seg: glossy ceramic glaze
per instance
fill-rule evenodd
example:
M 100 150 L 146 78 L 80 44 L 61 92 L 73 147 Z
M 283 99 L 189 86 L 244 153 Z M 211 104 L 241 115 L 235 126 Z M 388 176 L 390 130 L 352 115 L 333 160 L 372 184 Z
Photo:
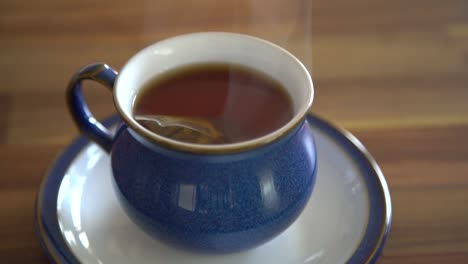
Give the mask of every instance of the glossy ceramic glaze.
M 109 157 L 100 147 L 81 138 L 74 142 L 55 163 L 45 178 L 38 195 L 36 224 L 43 246 L 53 261 L 63 263 L 146 263 L 177 264 L 181 263 L 206 264 L 255 264 L 259 263 L 282 264 L 286 263 L 293 264 L 313 263 L 330 264 L 343 263 L 358 264 L 375 262 L 382 248 L 389 229 L 391 214 L 391 206 L 389 192 L 384 178 L 377 165 L 359 142 L 349 133 L 335 129 L 325 122 L 311 116 L 307 118 L 315 136 L 318 155 L 317 179 L 314 193 L 300 217 L 284 233 L 260 247 L 239 253 L 224 255 L 207 255 L 178 250 L 150 237 L 130 220 L 119 202 L 114 189 Z
M 310 76 L 303 64 L 287 51 L 269 42 L 251 36 L 229 33 L 212 32 L 182 35 L 155 43 L 140 51 L 129 60 L 119 74 L 106 65 L 98 64 L 85 67 L 74 76 L 70 82 L 67 97 L 71 114 L 81 131 L 110 154 L 115 186 L 120 201 L 130 217 L 150 234 L 172 245 L 198 251 L 222 253 L 239 251 L 255 247 L 271 239 L 286 229 L 298 216 L 306 204 L 312 192 L 315 181 L 316 165 L 316 151 L 311 130 L 306 121 L 306 114 L 313 100 L 313 86 Z M 294 113 L 288 123 L 268 134 L 233 144 L 197 144 L 178 141 L 152 133 L 133 119 L 133 105 L 136 95 L 148 80 L 183 65 L 206 62 L 220 62 L 240 65 L 256 69 L 274 78 L 281 83 L 290 97 Z M 100 82 L 113 91 L 115 105 L 123 124 L 114 135 L 92 117 L 81 92 L 81 82 L 88 79 Z
M 174 245 L 196 250 L 221 252 L 242 250 L 256 246 L 272 238 L 284 230 L 294 221 L 305 206 L 312 192 L 315 180 L 316 154 L 310 126 L 306 122 L 287 136 L 272 144 L 253 150 L 232 154 L 198 155 L 187 153 L 175 152 L 154 146 L 149 149 L 136 140 L 125 126 L 119 132 L 111 153 L 113 173 L 119 197 L 130 217 L 156 237 Z

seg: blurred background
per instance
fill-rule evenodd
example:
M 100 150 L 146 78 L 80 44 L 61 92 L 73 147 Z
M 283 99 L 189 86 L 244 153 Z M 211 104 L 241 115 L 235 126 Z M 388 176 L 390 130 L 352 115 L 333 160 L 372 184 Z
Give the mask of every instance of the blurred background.
M 16 113 L 7 120 L 9 131 L 4 137 L 9 142 L 53 142 L 64 143 L 76 134 L 62 100 L 64 89 L 70 76 L 81 67 L 92 62 L 105 62 L 118 70 L 137 51 L 149 44 L 168 37 L 194 31 L 230 31 L 250 34 L 270 40 L 290 50 L 307 65 L 313 76 L 316 88 L 316 96 L 312 111 L 349 128 L 456 124 L 468 122 L 466 75 L 468 29 L 466 23 L 468 15 L 467 1 L 459 0 L 440 1 L 436 0 L 356 0 L 352 1 L 338 0 L 241 0 L 237 1 L 193 0 L 166 1 L 162 0 L 110 1 L 89 0 L 75 1 L 2 1 L 0 3 L 0 61 L 1 105 Z M 104 89 L 89 88 L 89 100 L 96 101 L 95 109 L 101 117 L 112 112 L 112 101 Z M 57 120 L 45 126 L 37 125 L 46 120 Z
M 380 263 L 468 263 L 468 65 L 468 0 L 462 0 L 237 0 L 180 0 L 176 1 L 160 0 L 108 1 L 98 0 L 64 1 L 0 0 L 0 257 L 12 263 L 33 263 L 46 261 L 33 230 L 33 213 L 34 197 L 46 168 L 54 158 L 78 133 L 69 116 L 64 97 L 67 81 L 80 67 L 95 62 L 104 62 L 119 70 L 134 53 L 151 43 L 179 34 L 200 31 L 227 31 L 245 33 L 264 38 L 288 49 L 305 63 L 313 76 L 316 94 L 311 112 L 351 131 L 361 139 L 374 155 L 381 166 L 391 188 L 394 207 L 393 227 Z M 90 82 L 84 94 L 99 119 L 114 113 L 110 92 Z

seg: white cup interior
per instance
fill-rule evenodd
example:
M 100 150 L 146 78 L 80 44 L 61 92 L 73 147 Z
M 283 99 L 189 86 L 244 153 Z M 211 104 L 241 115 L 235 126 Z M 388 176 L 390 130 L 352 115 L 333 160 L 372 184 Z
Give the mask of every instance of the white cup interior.
M 139 52 L 129 60 L 119 74 L 114 89 L 114 101 L 120 113 L 126 121 L 131 123 L 133 128 L 141 128 L 143 135 L 145 129 L 133 120 L 133 105 L 136 96 L 148 81 L 171 70 L 185 65 L 216 62 L 237 64 L 256 69 L 272 77 L 281 83 L 292 100 L 295 115 L 290 122 L 281 129 L 286 129 L 290 125 L 303 117 L 312 103 L 313 93 L 312 81 L 304 65 L 290 53 L 278 46 L 266 41 L 250 36 L 232 33 L 210 32 L 204 32 L 178 36 L 158 42 L 147 47 Z M 169 140 L 155 137 L 160 140 L 168 140 L 175 144 L 197 145 Z M 244 142 L 229 145 L 248 143 Z

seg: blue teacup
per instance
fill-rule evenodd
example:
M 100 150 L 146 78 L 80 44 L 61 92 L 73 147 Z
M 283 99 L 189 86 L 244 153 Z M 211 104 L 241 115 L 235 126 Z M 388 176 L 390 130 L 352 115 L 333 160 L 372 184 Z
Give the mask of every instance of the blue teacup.
M 308 201 L 314 187 L 316 171 L 316 153 L 312 132 L 305 118 L 313 98 L 313 85 L 307 70 L 300 61 L 287 51 L 269 42 L 250 36 L 228 33 L 196 33 L 174 37 L 154 44 L 137 53 L 128 61 L 119 74 L 104 64 L 94 64 L 81 69 L 70 81 L 67 98 L 72 116 L 82 132 L 110 154 L 115 189 L 122 206 L 131 219 L 150 234 L 173 245 L 197 251 L 212 252 L 233 252 L 255 247 L 273 238 L 290 226 L 299 215 Z M 134 120 L 132 112 L 135 97 L 147 81 L 183 65 L 205 62 L 223 62 L 243 65 L 265 73 L 283 84 L 292 99 L 294 115 L 284 126 L 269 134 L 240 143 L 213 145 L 205 145 L 181 142 L 152 133 Z M 89 78 L 100 83 L 112 91 L 116 109 L 122 121 L 116 133 L 112 133 L 94 118 L 88 109 L 81 92 L 81 81 Z

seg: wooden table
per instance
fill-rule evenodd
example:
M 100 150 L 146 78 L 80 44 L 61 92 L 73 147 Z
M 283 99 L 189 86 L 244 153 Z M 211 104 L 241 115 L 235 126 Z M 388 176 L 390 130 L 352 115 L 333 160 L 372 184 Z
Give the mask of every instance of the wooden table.
M 41 249 L 33 227 L 34 198 L 44 172 L 54 158 L 78 133 L 70 118 L 65 104 L 64 93 L 68 79 L 80 67 L 92 62 L 103 61 L 119 69 L 131 55 L 146 45 L 166 37 L 194 31 L 220 30 L 248 33 L 269 39 L 291 50 L 308 65 L 315 81 L 316 93 L 313 112 L 353 132 L 367 147 L 379 163 L 389 183 L 393 201 L 393 223 L 389 238 L 379 263 L 468 263 L 468 1 L 464 0 L 322 0 L 284 1 L 260 0 L 222 1 L 212 0 L 182 1 L 144 0 L 124 1 L 68 0 L 64 1 L 0 0 L 0 258 L 2 263 L 46 263 L 47 259 Z M 86 95 L 94 112 L 101 118 L 113 112 L 110 94 L 100 87 L 89 83 Z

